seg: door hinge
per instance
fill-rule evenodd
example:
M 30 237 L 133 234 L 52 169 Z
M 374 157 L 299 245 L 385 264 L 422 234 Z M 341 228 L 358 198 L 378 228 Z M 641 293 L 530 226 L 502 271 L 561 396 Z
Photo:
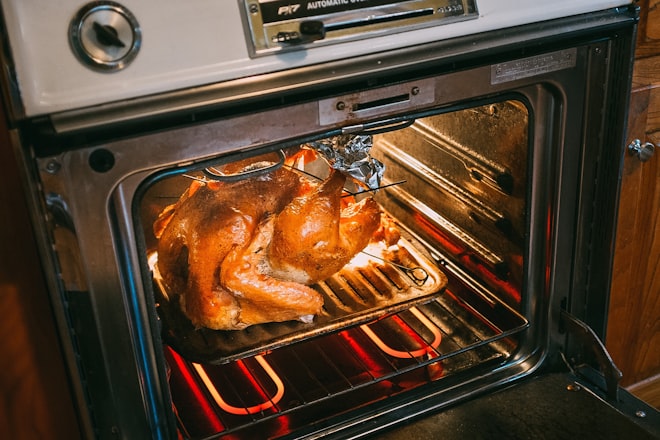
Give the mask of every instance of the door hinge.
M 581 360 L 570 366 L 573 370 L 579 373 L 584 366 L 586 361 L 589 360 L 596 364 L 605 381 L 606 393 L 607 398 L 614 401 L 618 401 L 619 382 L 622 377 L 622 372 L 618 369 L 604 345 L 593 330 L 588 325 L 564 310 L 562 309 L 560 317 L 560 326 L 568 333 L 574 337 L 581 347 Z

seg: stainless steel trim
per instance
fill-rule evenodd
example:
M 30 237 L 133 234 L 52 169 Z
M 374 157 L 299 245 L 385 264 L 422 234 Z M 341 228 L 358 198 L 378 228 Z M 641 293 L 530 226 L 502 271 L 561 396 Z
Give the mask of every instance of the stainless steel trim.
M 319 118 L 322 125 L 334 124 L 355 119 L 375 117 L 391 114 L 396 111 L 407 110 L 412 110 L 426 104 L 432 104 L 435 100 L 435 79 L 425 79 L 384 88 L 330 98 L 319 101 Z
M 403 1 L 363 0 L 359 2 L 353 1 L 313 1 L 304 0 L 296 2 L 243 0 L 243 12 L 250 55 L 254 57 L 289 51 L 303 50 L 312 46 L 325 45 L 383 35 L 431 26 L 442 25 L 459 21 L 478 18 L 476 0 L 413 0 Z M 320 34 L 310 35 L 304 31 L 304 25 L 313 21 L 323 30 Z

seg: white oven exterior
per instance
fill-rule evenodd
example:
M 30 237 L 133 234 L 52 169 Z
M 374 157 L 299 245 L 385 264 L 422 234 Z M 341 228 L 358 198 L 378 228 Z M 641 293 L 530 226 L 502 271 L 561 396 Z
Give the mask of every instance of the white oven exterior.
M 241 12 L 242 2 L 237 0 L 196 0 L 192 3 L 173 0 L 125 0 L 120 3 L 134 14 L 142 33 L 142 45 L 135 59 L 126 69 L 112 73 L 93 71 L 77 60 L 70 46 L 67 34 L 72 19 L 87 2 L 76 0 L 58 1 L 18 0 L 2 0 L 2 7 L 14 72 L 10 72 L 19 95 L 15 97 L 14 107 L 17 114 L 29 117 L 60 112 L 241 78 L 247 81 L 250 76 L 309 66 L 329 61 L 352 58 L 469 35 L 629 5 L 629 0 L 560 0 L 549 2 L 541 0 L 518 2 L 511 0 L 484 0 L 477 2 L 478 17 L 474 19 L 372 38 L 312 48 L 305 50 L 263 57 L 250 57 Z

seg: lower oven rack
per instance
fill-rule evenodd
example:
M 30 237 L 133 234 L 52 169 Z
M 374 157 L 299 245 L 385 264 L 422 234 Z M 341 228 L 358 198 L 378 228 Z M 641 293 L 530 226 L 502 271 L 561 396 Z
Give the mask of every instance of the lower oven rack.
M 494 307 L 489 298 L 477 296 L 457 278 L 450 275 L 447 290 L 432 301 L 378 320 L 317 338 L 282 347 L 267 353 L 218 365 L 196 363 L 185 359 L 167 346 L 165 351 L 170 370 L 170 382 L 176 417 L 183 435 L 190 438 L 249 438 L 253 435 L 275 438 L 340 415 L 345 412 L 479 366 L 503 363 L 517 347 L 515 335 L 527 328 L 528 322 L 515 311 L 502 305 Z

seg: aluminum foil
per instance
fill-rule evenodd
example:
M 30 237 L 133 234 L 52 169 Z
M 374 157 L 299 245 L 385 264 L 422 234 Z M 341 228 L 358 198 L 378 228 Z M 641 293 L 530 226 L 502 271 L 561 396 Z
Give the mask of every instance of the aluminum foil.
M 370 190 L 374 190 L 380 187 L 385 167 L 383 163 L 370 156 L 369 152 L 372 146 L 372 137 L 369 135 L 340 135 L 325 139 L 306 144 L 307 147 L 314 149 L 320 153 L 330 165 L 331 167 L 344 173 L 363 183 Z

